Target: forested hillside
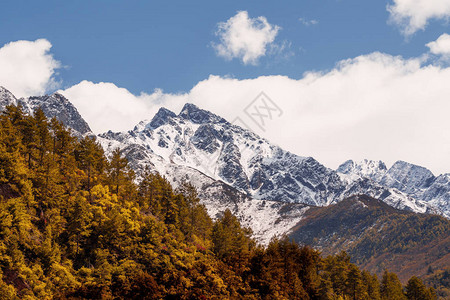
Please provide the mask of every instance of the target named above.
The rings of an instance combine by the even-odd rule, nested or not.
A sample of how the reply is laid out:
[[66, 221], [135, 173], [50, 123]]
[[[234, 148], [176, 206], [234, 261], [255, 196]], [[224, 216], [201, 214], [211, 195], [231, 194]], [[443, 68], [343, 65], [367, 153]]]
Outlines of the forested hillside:
[[361, 270], [350, 262], [350, 257], [345, 253], [323, 258], [319, 252], [306, 246], [301, 247], [285, 237], [274, 240], [265, 248], [255, 245], [249, 229], [242, 227], [236, 217], [227, 211], [216, 221], [212, 221], [199, 201], [195, 188], [187, 182], [174, 190], [165, 178], [148, 171], [137, 185], [127, 162], [116, 149], [107, 160], [100, 145], [91, 136], [77, 140], [55, 119], [48, 121], [40, 109], [31, 116], [25, 115], [19, 107], [8, 106], [0, 118], [0, 296], [6, 299], [195, 299], [435, 299], [434, 291], [424, 286], [420, 279], [412, 277], [404, 288], [394, 273], [384, 272], [380, 280], [373, 274]]
[[[448, 279], [448, 272], [450, 268], [450, 221], [442, 216], [427, 214], [419, 214], [395, 209], [379, 200], [363, 195], [358, 195], [331, 206], [322, 208], [316, 207], [307, 211], [304, 217], [296, 226], [290, 236], [299, 243], [309, 245], [322, 250], [324, 255], [332, 255], [344, 250], [352, 256], [352, 261], [362, 268], [381, 275], [386, 268], [396, 273], [402, 282], [407, 282], [411, 275], [435, 279], [443, 277]], [[450, 297], [449, 289], [450, 285], [443, 280], [437, 280], [435, 286], [443, 297]]]

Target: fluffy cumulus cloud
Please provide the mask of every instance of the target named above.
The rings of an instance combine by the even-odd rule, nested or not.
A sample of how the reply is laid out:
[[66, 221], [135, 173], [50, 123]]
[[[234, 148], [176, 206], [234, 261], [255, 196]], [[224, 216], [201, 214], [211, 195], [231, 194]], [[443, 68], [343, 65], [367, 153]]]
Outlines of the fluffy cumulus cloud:
[[[105, 82], [95, 83], [88, 81], [83, 81], [78, 84], [59, 92], [65, 96], [76, 106], [83, 118], [87, 121], [94, 132], [99, 133], [110, 130], [115, 131], [125, 131], [131, 129], [140, 121], [151, 118], [161, 106], [169, 102], [174, 109], [180, 109], [185, 99], [181, 96], [170, 94], [165, 94], [160, 90], [155, 90], [152, 94], [142, 93], [139, 95], [134, 95], [126, 89], [118, 87], [114, 84]], [[179, 105], [174, 105], [176, 101]]]
[[450, 35], [445, 33], [440, 36], [436, 41], [431, 42], [425, 45], [430, 49], [431, 53], [442, 57], [443, 59], [448, 60], [450, 59]]
[[[450, 68], [426, 63], [421, 58], [409, 59], [381, 53], [373, 53], [339, 62], [335, 68], [327, 72], [306, 73], [301, 79], [294, 79], [284, 76], [263, 76], [252, 79], [239, 79], [211, 76], [195, 85], [190, 91], [182, 95], [166, 94], [158, 90], [151, 94], [134, 95], [112, 84], [83, 82], [63, 92], [80, 110], [82, 114], [97, 132], [115, 128], [130, 129], [141, 120], [150, 118], [161, 105], [178, 113], [185, 102], [191, 102], [203, 108], [214, 112], [239, 125], [250, 129], [296, 154], [314, 157], [327, 166], [334, 168], [347, 159], [380, 159], [389, 164], [401, 159], [431, 168], [435, 173], [450, 172], [450, 163], [447, 158], [450, 153], [449, 117], [450, 103], [447, 98], [450, 93]], [[255, 107], [265, 116], [263, 125]], [[256, 98], [261, 92], [265, 93], [264, 99]]]
[[[429, 167], [436, 172], [450, 172], [450, 162], [446, 159], [450, 153], [450, 136], [447, 131], [450, 126], [448, 115], [450, 108], [448, 97], [450, 93], [450, 69], [431, 65], [424, 65], [421, 59], [405, 59], [381, 53], [373, 53], [340, 62], [335, 69], [324, 73], [307, 73], [300, 81], [282, 76], [268, 76], [245, 80], [232, 79], [213, 76], [195, 86], [189, 93], [189, 99], [200, 106], [218, 113], [231, 121], [239, 118], [237, 124], [248, 127], [259, 134], [297, 154], [314, 157], [326, 165], [334, 168], [347, 159], [381, 159], [389, 164], [401, 159]], [[266, 117], [263, 129], [256, 123], [261, 123], [252, 107], [257, 105], [260, 112], [267, 116], [269, 112], [259, 100], [254, 102], [255, 98], [262, 90], [282, 112], [273, 111], [271, 120]]]
[[391, 21], [399, 26], [404, 34], [408, 36], [419, 30], [423, 30], [430, 19], [447, 19], [450, 15], [450, 0], [393, 0], [393, 4], [387, 6], [390, 16]]
[[35, 41], [18, 41], [9, 43], [0, 48], [0, 85], [8, 89], [18, 97], [43, 94], [48, 90], [56, 87], [57, 83], [54, 78], [55, 72], [60, 66], [59, 62], [53, 58], [52, 54], [49, 52], [52, 46], [48, 40], [44, 39], [39, 39]]
[[[250, 129], [277, 144], [299, 155], [312, 156], [327, 166], [334, 168], [347, 159], [380, 159], [389, 164], [400, 159], [428, 167], [436, 173], [450, 172], [450, 136], [448, 132], [450, 125], [448, 96], [450, 92], [450, 66], [424, 60], [423, 56], [409, 59], [377, 52], [341, 61], [330, 71], [305, 73], [299, 80], [283, 76], [262, 76], [251, 79], [239, 79], [217, 76], [212, 76], [198, 83], [189, 91], [183, 94], [169, 94], [160, 90], [136, 95], [111, 83], [96, 83], [85, 81], [61, 91], [77, 108], [97, 134], [108, 130], [118, 131], [129, 130], [142, 120], [151, 118], [162, 105], [178, 113], [186, 102], [191, 102], [203, 108], [214, 112], [237, 124]], [[432, 53], [442, 55], [447, 54], [446, 35], [427, 45]], [[50, 70], [41, 88], [34, 88], [34, 81], [21, 88], [29, 93], [44, 90], [51, 80]], [[53, 62], [50, 69], [54, 70], [57, 63]]]
[[250, 64], [255, 65], [261, 57], [265, 56], [268, 48], [274, 41], [280, 28], [278, 26], [270, 24], [265, 17], [261, 16], [256, 18], [250, 18], [246, 11], [241, 11], [225, 22], [218, 23], [218, 29], [216, 33], [220, 40], [220, 42], [213, 45], [218, 55], [230, 60], [234, 58], [238, 58], [245, 64]]

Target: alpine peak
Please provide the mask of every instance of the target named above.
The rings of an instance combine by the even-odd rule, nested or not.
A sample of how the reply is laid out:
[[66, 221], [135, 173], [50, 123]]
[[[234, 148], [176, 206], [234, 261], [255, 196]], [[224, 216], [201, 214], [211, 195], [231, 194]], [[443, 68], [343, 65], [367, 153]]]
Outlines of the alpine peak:
[[186, 103], [178, 116], [179, 117], [192, 122], [196, 124], [215, 123], [224, 123], [227, 121], [226, 120], [206, 110], [201, 109], [195, 105], [191, 103]]
[[161, 107], [152, 119], [148, 126], [153, 129], [157, 128], [167, 123], [168, 119], [176, 117], [176, 114], [173, 112], [163, 107]]

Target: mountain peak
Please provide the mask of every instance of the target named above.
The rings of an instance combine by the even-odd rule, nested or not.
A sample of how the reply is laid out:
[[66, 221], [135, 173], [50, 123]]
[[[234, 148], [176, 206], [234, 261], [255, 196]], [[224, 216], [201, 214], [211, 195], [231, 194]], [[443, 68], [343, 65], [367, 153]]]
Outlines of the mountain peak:
[[161, 107], [152, 119], [150, 123], [149, 122], [149, 127], [154, 129], [159, 127], [167, 123], [168, 119], [171, 118], [176, 117], [176, 114], [173, 112], [163, 107]]
[[12, 104], [13, 105], [17, 105], [17, 98], [7, 89], [2, 86], [0, 86], [0, 110], [2, 110], [7, 106]]
[[182, 109], [180, 113], [180, 114], [184, 111], [195, 111], [202, 110], [199, 107], [192, 103], [185, 103], [185, 104]]
[[57, 92], [54, 93], [50, 96], [59, 100], [68, 101], [68, 99], [63, 95]]
[[409, 193], [413, 193], [419, 189], [425, 188], [429, 187], [436, 178], [432, 172], [426, 168], [421, 166], [416, 165], [403, 161], [399, 160], [393, 164], [381, 181], [382, 184], [395, 188], [403, 192]]
[[192, 122], [197, 124], [214, 123], [222, 123], [226, 122], [226, 120], [208, 111], [201, 109], [195, 105], [191, 103], [186, 103], [178, 116], [179, 117], [188, 120], [192, 121]]
[[357, 175], [361, 177], [368, 178], [377, 181], [379, 181], [382, 177], [387, 171], [386, 165], [382, 161], [378, 161], [365, 159], [359, 162], [356, 162], [352, 160], [349, 160], [345, 162], [338, 167], [337, 172], [348, 175], [353, 174]]
[[428, 169], [424, 167], [410, 163], [400, 160], [398, 161], [396, 161], [390, 169], [389, 171], [393, 170], [406, 169], [409, 171], [407, 172], [415, 173], [419, 173], [423, 174], [428, 177], [434, 177], [434, 174]]
[[10, 95], [14, 97], [15, 98], [14, 96], [9, 90], [2, 86], [0, 86], [0, 96], [8, 94], [6, 95]]
[[75, 107], [65, 96], [57, 92], [50, 95], [40, 96], [34, 96], [22, 99], [21, 100], [23, 106], [26, 106], [30, 114], [32, 114], [34, 110], [38, 108], [42, 109], [45, 115], [49, 118], [55, 117], [65, 125], [71, 128], [76, 132], [82, 135], [92, 131], [86, 121], [82, 118], [78, 111]]

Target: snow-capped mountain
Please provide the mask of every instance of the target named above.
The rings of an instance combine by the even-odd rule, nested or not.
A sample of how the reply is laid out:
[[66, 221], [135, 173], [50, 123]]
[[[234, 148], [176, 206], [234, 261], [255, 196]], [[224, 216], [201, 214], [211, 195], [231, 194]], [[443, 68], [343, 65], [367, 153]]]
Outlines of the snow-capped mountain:
[[81, 116], [76, 108], [69, 100], [59, 93], [55, 93], [51, 95], [40, 96], [36, 96], [25, 98], [21, 98], [17, 99], [13, 94], [6, 89], [0, 86], [0, 110], [2, 110], [8, 105], [21, 105], [25, 113], [32, 114], [34, 110], [40, 107], [48, 118], [56, 117], [60, 121], [66, 126], [71, 129], [76, 133], [83, 135], [92, 131], [86, 121]]
[[201, 109], [192, 104], [186, 104], [178, 115], [162, 107], [152, 120], [140, 122], [132, 131], [117, 133], [109, 132], [99, 135], [99, 139], [107, 151], [119, 146], [124, 152], [136, 170], [143, 169], [146, 165], [163, 173], [172, 181], [180, 178], [180, 174], [195, 173], [198, 181], [202, 182], [207, 178], [222, 182], [234, 188], [244, 195], [253, 199], [275, 201], [286, 203], [300, 203], [317, 206], [326, 206], [355, 194], [365, 194], [381, 199], [392, 206], [417, 212], [425, 212], [433, 210], [425, 202], [417, 200], [394, 188], [387, 188], [373, 180], [360, 176], [354, 178], [346, 177], [331, 169], [327, 168], [311, 157], [301, 157], [284, 150], [251, 132], [233, 124], [210, 112]]
[[[315, 205], [328, 205], [342, 188], [339, 184], [334, 187], [333, 182], [339, 183], [339, 177], [331, 170], [324, 167], [312, 158], [300, 157], [285, 151], [253, 133], [232, 124], [220, 117], [190, 104], [186, 104], [178, 116], [162, 107], [150, 122], [142, 122], [131, 131], [122, 133], [115, 133], [109, 132], [99, 136], [115, 145], [115, 140], [123, 145], [139, 145], [147, 149], [148, 155], [155, 155], [167, 162], [195, 169], [216, 180], [221, 180], [248, 195], [258, 199], [266, 199], [287, 202], [299, 202]], [[320, 197], [318, 193], [325, 194]]]
[[350, 159], [337, 168], [338, 172], [353, 179], [362, 178], [368, 178], [385, 187], [397, 190], [413, 198], [424, 202], [430, 207], [434, 207], [447, 217], [450, 217], [450, 174], [444, 174], [436, 177], [431, 171], [426, 168], [402, 161], [397, 161], [388, 170], [383, 162], [377, 161], [364, 160], [360, 162], [355, 162]]
[[431, 171], [423, 167], [415, 165], [402, 161], [397, 161], [384, 175], [381, 179], [380, 183], [386, 186], [392, 187], [409, 194], [418, 196], [421, 190], [423, 190], [429, 187], [435, 179], [435, 177]]
[[[299, 156], [284, 150], [250, 131], [230, 123], [221, 117], [187, 103], [178, 115], [162, 107], [151, 120], [141, 122], [128, 132], [107, 132], [96, 136], [108, 155], [116, 146], [121, 149], [138, 175], [147, 167], [162, 174], [175, 186], [187, 179], [198, 188], [200, 197], [213, 218], [228, 208], [238, 216], [243, 224], [252, 228], [257, 239], [264, 243], [268, 242], [272, 235], [286, 233], [298, 223], [310, 206], [328, 206], [356, 194], [364, 194], [381, 200], [394, 208], [422, 213], [429, 212], [450, 216], [450, 175], [435, 176], [424, 168], [401, 162], [388, 169], [383, 162], [366, 160], [360, 163], [347, 161], [336, 170], [328, 169], [313, 158]], [[56, 117], [80, 136], [87, 134], [93, 135], [89, 127], [69, 100], [57, 93], [48, 96], [32, 97], [17, 99], [4, 88], [0, 88], [0, 110], [9, 104], [20, 104], [27, 113], [31, 113], [39, 106], [49, 118]]]

